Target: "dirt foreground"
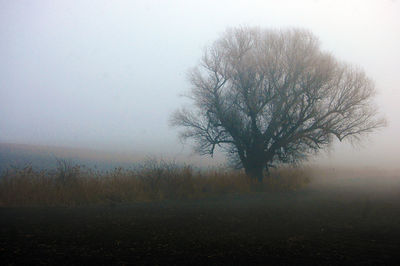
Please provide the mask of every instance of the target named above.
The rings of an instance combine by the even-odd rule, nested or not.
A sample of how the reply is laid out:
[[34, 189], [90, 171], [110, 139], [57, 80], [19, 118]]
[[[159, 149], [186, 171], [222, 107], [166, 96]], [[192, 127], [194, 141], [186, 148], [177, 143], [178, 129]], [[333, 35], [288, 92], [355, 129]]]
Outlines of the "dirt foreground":
[[119, 204], [68, 208], [62, 207], [0, 208], [0, 259], [3, 265], [86, 265], [90, 264], [105, 265], [115, 264], [122, 265], [283, 265], [291, 264], [326, 265], [400, 265], [400, 193], [397, 178], [395, 184], [376, 186], [369, 181], [368, 185], [362, 185], [364, 181], [354, 179], [328, 186], [322, 182], [299, 191], [291, 192], [256, 193], [245, 195], [228, 195], [216, 198], [185, 201], [168, 201], [148, 203]]

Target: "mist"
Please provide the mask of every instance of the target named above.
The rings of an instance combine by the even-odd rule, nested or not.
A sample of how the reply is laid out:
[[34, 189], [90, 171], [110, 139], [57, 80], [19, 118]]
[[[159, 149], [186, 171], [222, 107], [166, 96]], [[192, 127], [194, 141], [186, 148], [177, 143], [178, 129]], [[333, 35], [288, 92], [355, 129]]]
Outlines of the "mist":
[[[54, 265], [124, 265], [128, 264], [175, 265], [347, 265], [399, 265], [400, 229], [400, 104], [400, 2], [395, 0], [239, 0], [201, 1], [167, 0], [126, 1], [84, 0], [58, 1], [0, 1], [0, 257], [4, 264], [28, 265], [35, 263]], [[194, 104], [186, 96], [192, 87], [187, 72], [200, 63], [205, 50], [230, 27], [259, 27], [263, 29], [307, 29], [319, 38], [322, 50], [330, 53], [339, 61], [361, 68], [374, 81], [377, 92], [375, 102], [379, 117], [385, 117], [389, 124], [357, 141], [336, 141], [301, 165], [270, 167], [270, 161], [281, 154], [296, 157], [296, 153], [277, 152], [270, 157], [246, 151], [244, 171], [227, 167], [226, 154], [218, 150], [213, 158], [196, 154], [190, 141], [183, 142], [178, 138], [180, 129], [171, 127], [173, 114], [178, 108]], [[247, 170], [248, 153], [253, 162], [266, 157], [258, 177]], [[322, 127], [323, 134], [336, 133]], [[266, 145], [250, 145], [263, 150]], [[296, 146], [302, 156], [302, 145]]]
[[[187, 71], [198, 63], [205, 47], [213, 42], [226, 28], [244, 25], [281, 29], [292, 27], [307, 28], [320, 38], [323, 50], [329, 51], [340, 60], [362, 67], [375, 82], [378, 92], [376, 99], [380, 114], [386, 117], [389, 123], [388, 127], [370, 135], [358, 143], [335, 143], [329, 151], [319, 153], [310, 163], [330, 166], [375, 167], [386, 169], [398, 168], [400, 153], [399, 85], [400, 77], [397, 72], [400, 67], [400, 19], [400, 3], [396, 1], [174, 1], [61, 1], [0, 1], [0, 100], [0, 142], [7, 143], [46, 145], [178, 158], [196, 158], [189, 143], [183, 144], [178, 140], [178, 130], [168, 126], [168, 121], [173, 111], [178, 107], [189, 103], [182, 95], [191, 88], [186, 78]], [[215, 159], [207, 158], [206, 163], [224, 162], [224, 156], [220, 154]]]

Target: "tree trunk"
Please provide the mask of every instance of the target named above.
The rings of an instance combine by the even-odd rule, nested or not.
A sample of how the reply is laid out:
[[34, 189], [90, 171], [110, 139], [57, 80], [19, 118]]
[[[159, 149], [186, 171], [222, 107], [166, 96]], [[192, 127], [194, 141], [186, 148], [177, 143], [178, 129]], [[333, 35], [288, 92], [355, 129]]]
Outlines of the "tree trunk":
[[263, 181], [264, 173], [263, 174], [264, 166], [252, 166], [250, 167], [246, 167], [245, 170], [246, 175], [252, 179], [257, 181], [260, 183]]
[[244, 167], [246, 175], [252, 179], [253, 180], [259, 182], [257, 183], [262, 183], [264, 175], [264, 170], [266, 166], [265, 161], [265, 154], [263, 148], [263, 143], [260, 139], [258, 142], [255, 140], [252, 146], [246, 150], [246, 157], [241, 158], [242, 162], [242, 164]]

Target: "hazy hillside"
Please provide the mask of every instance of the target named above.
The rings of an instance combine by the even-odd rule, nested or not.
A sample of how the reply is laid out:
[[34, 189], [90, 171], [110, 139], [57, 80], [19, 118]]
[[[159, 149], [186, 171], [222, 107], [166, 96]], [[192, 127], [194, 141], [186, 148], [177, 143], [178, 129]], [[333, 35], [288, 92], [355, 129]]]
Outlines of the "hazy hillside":
[[35, 169], [50, 169], [55, 167], [58, 159], [66, 160], [74, 164], [84, 165], [90, 168], [95, 168], [101, 170], [109, 170], [118, 167], [129, 168], [133, 167], [138, 163], [152, 158], [161, 159], [168, 161], [173, 161], [184, 164], [188, 164], [199, 167], [214, 167], [222, 165], [225, 159], [219, 155], [213, 157], [215, 158], [203, 157], [192, 154], [183, 153], [171, 155], [146, 153], [133, 151], [128, 153], [124, 152], [84, 149], [86, 148], [77, 148], [37, 145], [20, 144], [4, 143], [0, 143], [0, 172], [4, 170], [8, 167], [16, 167], [20, 168], [28, 164], [32, 164]]
[[127, 168], [131, 167], [136, 162], [145, 159], [145, 156], [136, 156], [132, 154], [126, 155], [126, 154], [83, 149], [49, 146], [45, 146], [21, 144], [0, 143], [0, 171], [4, 170], [8, 167], [22, 167], [28, 164], [32, 164], [33, 167], [37, 169], [47, 169], [55, 167], [58, 159], [67, 160], [74, 164], [84, 165], [91, 168], [96, 168], [101, 170], [105, 170], [120, 166]]

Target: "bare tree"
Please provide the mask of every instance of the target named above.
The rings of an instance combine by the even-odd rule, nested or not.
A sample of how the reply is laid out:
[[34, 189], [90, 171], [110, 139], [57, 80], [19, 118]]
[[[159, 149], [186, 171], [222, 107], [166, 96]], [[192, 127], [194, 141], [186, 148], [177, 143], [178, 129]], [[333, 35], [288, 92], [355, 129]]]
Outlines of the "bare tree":
[[385, 125], [385, 119], [375, 117], [377, 112], [371, 101], [375, 92], [374, 84], [361, 69], [339, 62], [329, 53], [321, 51], [318, 39], [309, 31], [294, 29], [280, 31], [246, 27], [227, 30], [223, 36], [206, 49], [199, 65], [190, 71], [189, 79], [193, 87], [188, 96], [194, 101], [195, 108], [191, 109], [184, 108], [175, 112], [171, 120], [171, 125], [184, 127], [181, 137], [194, 139], [197, 145], [196, 152], [213, 155], [216, 146], [223, 147], [236, 167], [244, 167], [246, 174], [262, 182], [265, 170], [278, 163], [296, 163], [330, 144], [335, 137], [341, 141], [346, 138], [353, 139]]

